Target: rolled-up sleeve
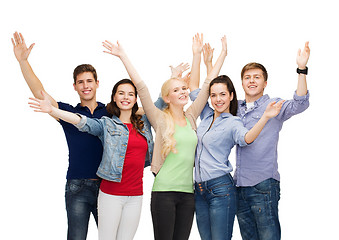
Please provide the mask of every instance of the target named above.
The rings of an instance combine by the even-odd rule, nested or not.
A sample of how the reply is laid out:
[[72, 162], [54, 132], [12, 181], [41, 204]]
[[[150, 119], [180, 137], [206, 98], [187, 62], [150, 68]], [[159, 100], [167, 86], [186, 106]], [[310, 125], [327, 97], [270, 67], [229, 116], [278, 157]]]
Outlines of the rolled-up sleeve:
[[78, 114], [81, 118], [80, 122], [78, 124], [74, 125], [76, 127], [80, 130], [78, 131], [87, 132], [95, 136], [100, 136], [104, 133], [103, 132], [104, 119], [89, 118], [83, 115]]
[[277, 118], [283, 121], [285, 121], [292, 117], [293, 116], [298, 114], [306, 110], [309, 106], [309, 97], [310, 95], [308, 90], [307, 93], [307, 94], [303, 96], [298, 96], [295, 90], [294, 95], [292, 100], [288, 100], [284, 102], [281, 110]]
[[86, 125], [87, 121], [87, 117], [83, 115], [79, 114], [75, 114], [77, 115], [81, 118], [79, 123], [74, 125], [76, 127], [80, 130], [81, 129]]
[[249, 130], [245, 127], [244, 126], [240, 118], [237, 117], [234, 121], [233, 132], [233, 137], [236, 144], [242, 147], [248, 145], [245, 140], [245, 136]]

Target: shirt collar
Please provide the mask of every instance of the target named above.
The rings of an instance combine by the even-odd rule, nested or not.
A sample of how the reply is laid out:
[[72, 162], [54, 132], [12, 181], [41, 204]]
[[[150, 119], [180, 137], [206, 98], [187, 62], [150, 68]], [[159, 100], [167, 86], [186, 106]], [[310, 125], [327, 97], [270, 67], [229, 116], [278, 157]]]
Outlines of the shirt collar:
[[[96, 103], [98, 104], [97, 107], [96, 106], [95, 111], [97, 109], [101, 109], [105, 107], [105, 105], [103, 103], [99, 102]], [[76, 107], [76, 109], [84, 109], [89, 107], [86, 106], [81, 106], [81, 103], [78, 103]]]
[[[222, 118], [227, 118], [234, 115], [231, 114], [231, 113], [221, 113], [220, 116]], [[214, 111], [210, 111], [208, 115], [209, 117], [214, 115]]]
[[[254, 106], [256, 107], [262, 104], [268, 100], [269, 99], [269, 95], [267, 94], [265, 94], [254, 102]], [[240, 102], [240, 106], [242, 107], [246, 107], [246, 100], [242, 100], [242, 102]]]

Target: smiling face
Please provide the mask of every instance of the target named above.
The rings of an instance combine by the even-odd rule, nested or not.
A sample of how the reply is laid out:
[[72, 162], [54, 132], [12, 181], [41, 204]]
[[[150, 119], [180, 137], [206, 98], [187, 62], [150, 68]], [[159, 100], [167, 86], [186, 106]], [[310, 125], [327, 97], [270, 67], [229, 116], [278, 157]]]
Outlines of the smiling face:
[[216, 116], [219, 116], [221, 113], [230, 112], [230, 103], [233, 99], [233, 93], [230, 94], [225, 83], [214, 83], [210, 88], [210, 97], [211, 103], [215, 111]]
[[88, 101], [95, 100], [96, 98], [96, 90], [99, 86], [99, 82], [98, 80], [96, 81], [94, 77], [92, 72], [84, 72], [77, 75], [75, 82], [73, 85], [74, 86], [74, 90], [77, 91], [81, 101]]
[[187, 84], [183, 81], [175, 79], [170, 79], [169, 81], [164, 84], [163, 88], [167, 88], [166, 89], [162, 89], [162, 96], [164, 100], [167, 104], [174, 105], [183, 106], [187, 104], [188, 102], [188, 89]]
[[121, 111], [127, 110], [128, 111], [132, 110], [132, 109], [134, 105], [137, 101], [137, 99], [134, 87], [130, 84], [126, 83], [127, 84], [120, 84], [117, 89], [116, 93], [114, 95], [113, 99], [117, 106], [120, 110]]
[[253, 102], [263, 96], [265, 87], [267, 86], [267, 82], [264, 77], [263, 71], [260, 69], [251, 69], [246, 71], [245, 71], [242, 78], [242, 85], [245, 92], [245, 98], [247, 102]]

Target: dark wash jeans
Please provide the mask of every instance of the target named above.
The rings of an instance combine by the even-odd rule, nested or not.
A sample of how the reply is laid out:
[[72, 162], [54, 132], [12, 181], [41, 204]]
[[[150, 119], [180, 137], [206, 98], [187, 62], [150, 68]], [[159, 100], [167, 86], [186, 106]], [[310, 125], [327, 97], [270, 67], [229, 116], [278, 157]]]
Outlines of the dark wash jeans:
[[238, 187], [237, 190], [238, 195], [237, 216], [242, 238], [244, 240], [281, 240], [281, 232], [278, 214], [278, 203], [280, 199], [280, 182], [274, 179], [270, 178], [252, 187]]
[[155, 240], [187, 240], [190, 234], [193, 221], [194, 213], [194, 193], [174, 192], [152, 192], [151, 201], [151, 210]]
[[89, 219], [90, 219], [90, 214], [92, 213], [97, 225], [98, 220], [97, 207], [97, 199], [99, 191], [100, 184], [100, 180], [82, 179], [71, 179], [67, 181], [65, 189], [65, 197], [66, 207], [68, 222], [68, 227], [67, 240], [85, 240], [87, 236]]
[[236, 211], [236, 188], [231, 174], [227, 174], [201, 183], [195, 183], [195, 204], [197, 224], [200, 236], [202, 240], [228, 240], [232, 238], [233, 227]]

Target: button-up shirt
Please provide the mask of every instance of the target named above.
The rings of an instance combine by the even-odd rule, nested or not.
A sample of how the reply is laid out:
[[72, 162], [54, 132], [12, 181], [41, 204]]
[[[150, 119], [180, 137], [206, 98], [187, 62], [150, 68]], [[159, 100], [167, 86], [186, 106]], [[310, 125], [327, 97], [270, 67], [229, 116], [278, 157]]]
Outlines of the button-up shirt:
[[[253, 143], [245, 147], [241, 147], [237, 146], [236, 157], [236, 163], [235, 180], [237, 186], [253, 186], [267, 179], [272, 178], [280, 181], [280, 175], [278, 171], [277, 152], [279, 133], [282, 127], [284, 121], [288, 120], [289, 118], [306, 110], [309, 105], [309, 92], [304, 96], [298, 96], [295, 92], [293, 99], [285, 101], [279, 114], [275, 117], [269, 120], [259, 135]], [[244, 100], [238, 102], [238, 115], [243, 122], [246, 128], [251, 129], [256, 124], [263, 114], [268, 104], [273, 101], [279, 101], [279, 98], [271, 98], [267, 95], [264, 95], [256, 101], [251, 109], [246, 109], [246, 103]]]
[[[201, 121], [197, 129], [198, 144], [197, 144], [195, 160], [195, 181], [198, 182], [206, 181], [226, 174], [231, 172], [233, 168], [228, 158], [233, 147], [236, 143], [242, 146], [248, 145], [245, 141], [245, 136], [248, 131], [244, 126], [240, 118], [228, 113], [222, 113], [213, 121], [214, 117], [214, 111], [207, 103], [200, 116]], [[195, 90], [190, 93], [191, 100], [194, 100], [197, 96], [200, 90]], [[213, 125], [211, 127], [212, 121]]]

